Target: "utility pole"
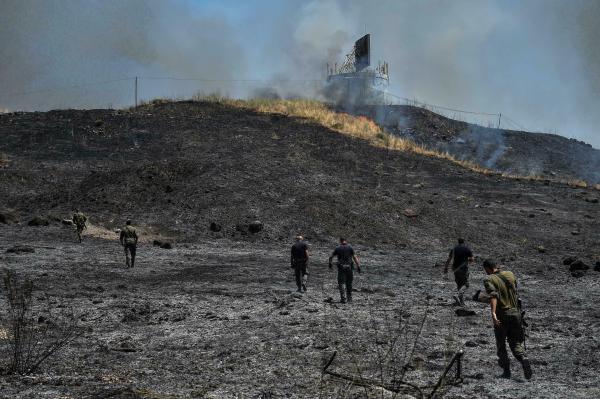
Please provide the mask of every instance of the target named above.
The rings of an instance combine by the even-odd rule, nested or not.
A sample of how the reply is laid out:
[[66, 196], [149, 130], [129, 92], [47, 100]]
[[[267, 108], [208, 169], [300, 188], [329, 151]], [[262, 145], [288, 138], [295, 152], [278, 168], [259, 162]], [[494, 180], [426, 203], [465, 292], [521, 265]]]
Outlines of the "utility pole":
[[135, 79], [134, 90], [135, 104], [135, 108], [137, 108], [138, 104], [138, 78], [136, 75]]
[[498, 129], [500, 129], [501, 123], [501, 115], [503, 114], [499, 113], [498, 118]]

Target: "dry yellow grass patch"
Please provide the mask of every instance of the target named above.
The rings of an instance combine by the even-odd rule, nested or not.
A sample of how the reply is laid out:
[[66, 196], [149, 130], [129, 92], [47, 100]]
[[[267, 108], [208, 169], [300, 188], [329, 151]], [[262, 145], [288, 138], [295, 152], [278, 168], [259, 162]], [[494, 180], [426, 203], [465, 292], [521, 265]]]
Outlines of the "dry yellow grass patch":
[[346, 113], [333, 111], [327, 104], [314, 100], [269, 100], [263, 99], [235, 100], [214, 96], [203, 98], [203, 99], [227, 104], [236, 107], [245, 108], [264, 113], [277, 113], [289, 116], [304, 118], [338, 132], [344, 134], [364, 140], [377, 147], [413, 153], [447, 160], [463, 167], [480, 173], [497, 174], [497, 172], [484, 168], [472, 162], [458, 159], [448, 153], [431, 150], [417, 144], [411, 140], [395, 136], [387, 132], [369, 118], [351, 115]]
[[[435, 158], [446, 160], [474, 172], [483, 174], [500, 176], [511, 179], [531, 181], [541, 181], [550, 180], [542, 176], [534, 175], [525, 176], [499, 172], [481, 166], [471, 161], [459, 159], [448, 153], [428, 149], [409, 139], [398, 137], [387, 132], [370, 119], [362, 116], [356, 116], [341, 112], [334, 111], [326, 104], [317, 100], [298, 99], [294, 100], [270, 99], [254, 99], [240, 100], [232, 99], [215, 94], [206, 96], [196, 96], [193, 100], [216, 102], [240, 108], [244, 108], [263, 113], [276, 113], [294, 117], [300, 117], [322, 125], [337, 132], [368, 141], [372, 145], [382, 148], [412, 153]], [[600, 189], [600, 184], [592, 185], [582, 180], [574, 179], [569, 181], [552, 180], [557, 183], [566, 184], [572, 187]]]

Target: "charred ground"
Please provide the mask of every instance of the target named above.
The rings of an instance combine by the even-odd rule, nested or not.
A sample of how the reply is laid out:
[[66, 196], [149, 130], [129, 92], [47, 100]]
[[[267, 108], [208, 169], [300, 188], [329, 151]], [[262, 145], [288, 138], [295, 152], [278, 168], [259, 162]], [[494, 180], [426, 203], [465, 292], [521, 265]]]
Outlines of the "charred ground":
[[[320, 363], [336, 349], [340, 354], [339, 368], [353, 374], [357, 362], [365, 374], [373, 368], [370, 357], [383, 344], [373, 337], [387, 318], [405, 320], [412, 335], [428, 307], [429, 315], [416, 351], [420, 360], [406, 378], [424, 386], [437, 378], [449, 352], [468, 344], [466, 358], [467, 384], [447, 391], [452, 397], [556, 397], [597, 395], [598, 341], [598, 273], [590, 271], [581, 278], [572, 277], [561, 261], [570, 254], [594, 263], [600, 256], [597, 234], [598, 191], [549, 182], [520, 180], [476, 173], [444, 160], [378, 148], [305, 119], [258, 112], [212, 102], [158, 102], [132, 110], [74, 110], [0, 115], [0, 150], [8, 161], [0, 171], [1, 206], [20, 223], [0, 225], [2, 264], [34, 279], [38, 288], [73, 303], [84, 315], [81, 323], [90, 330], [43, 375], [32, 378], [5, 378], [0, 387], [2, 397], [159, 397], [233, 397], [237, 394], [304, 397], [333, 396], [344, 386], [328, 379], [320, 385]], [[480, 306], [473, 318], [456, 318], [448, 302], [453, 286], [433, 264], [442, 260], [458, 235], [466, 238], [480, 257], [494, 256], [518, 274], [533, 324], [529, 348], [537, 373], [533, 383], [495, 380], [494, 345], [487, 310]], [[358, 278], [355, 304], [348, 308], [323, 301], [336, 295], [333, 278], [323, 264], [338, 235], [345, 235], [357, 246], [367, 273]], [[299, 231], [308, 237], [314, 254], [309, 293], [302, 298], [294, 296], [287, 255], [291, 237]], [[138, 268], [125, 271], [114, 231], [126, 217], [132, 217], [143, 234]], [[55, 221], [69, 216], [74, 206], [84, 210], [92, 222], [87, 241], [78, 246], [70, 228], [53, 221], [46, 227], [28, 227], [26, 222], [38, 215]], [[3, 250], [18, 243], [36, 246], [34, 254], [6, 254]], [[175, 249], [163, 250], [150, 245], [151, 239], [172, 240]], [[259, 233], [248, 232], [248, 223], [259, 219], [264, 227]], [[472, 285], [479, 285], [484, 276], [476, 265]]]
[[351, 112], [373, 118], [393, 134], [410, 139], [428, 148], [449, 153], [457, 158], [472, 161], [483, 167], [506, 173], [525, 176], [532, 175], [553, 179], [581, 179], [593, 184], [600, 183], [600, 151], [589, 144], [578, 140], [548, 133], [535, 133], [481, 126], [450, 119], [423, 108], [405, 105], [394, 105], [390, 106], [368, 106], [353, 108]]

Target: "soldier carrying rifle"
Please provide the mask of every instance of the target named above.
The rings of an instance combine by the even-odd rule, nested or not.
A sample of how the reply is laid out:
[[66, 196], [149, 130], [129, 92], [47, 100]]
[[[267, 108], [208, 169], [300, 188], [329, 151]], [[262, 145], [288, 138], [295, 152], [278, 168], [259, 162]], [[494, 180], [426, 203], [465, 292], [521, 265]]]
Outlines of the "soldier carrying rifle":
[[79, 209], [75, 209], [72, 219], [73, 224], [76, 226], [76, 231], [78, 239], [78, 240], [81, 244], [82, 240], [82, 234], [84, 229], [87, 229], [86, 223], [87, 219], [83, 212], [80, 212]]
[[523, 314], [517, 292], [517, 279], [511, 271], [500, 270], [492, 259], [486, 259], [483, 264], [484, 270], [488, 276], [484, 283], [486, 294], [480, 294], [479, 290], [472, 299], [482, 302], [489, 302], [490, 306], [496, 341], [498, 362], [503, 371], [502, 378], [511, 378], [510, 362], [506, 348], [506, 340], [514, 356], [522, 365], [525, 377], [528, 381], [533, 375], [530, 363], [526, 356], [524, 343], [525, 339]]

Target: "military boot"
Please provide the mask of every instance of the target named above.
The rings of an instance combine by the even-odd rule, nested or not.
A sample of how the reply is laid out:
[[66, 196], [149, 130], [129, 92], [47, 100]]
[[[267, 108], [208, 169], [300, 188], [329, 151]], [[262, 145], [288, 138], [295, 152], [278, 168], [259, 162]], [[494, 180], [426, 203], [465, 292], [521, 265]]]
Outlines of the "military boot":
[[465, 307], [464, 296], [464, 291], [463, 293], [462, 291], [458, 293], [458, 300], [459, 306], [464, 307]]
[[533, 374], [529, 360], [525, 358], [521, 362], [523, 369], [525, 378], [529, 381], [532, 377], [532, 373]]
[[511, 372], [510, 367], [505, 367], [502, 374], [501, 373], [500, 378], [504, 378], [509, 379], [511, 378]]
[[340, 303], [346, 303], [346, 297], [345, 284], [338, 284], [340, 295]]

